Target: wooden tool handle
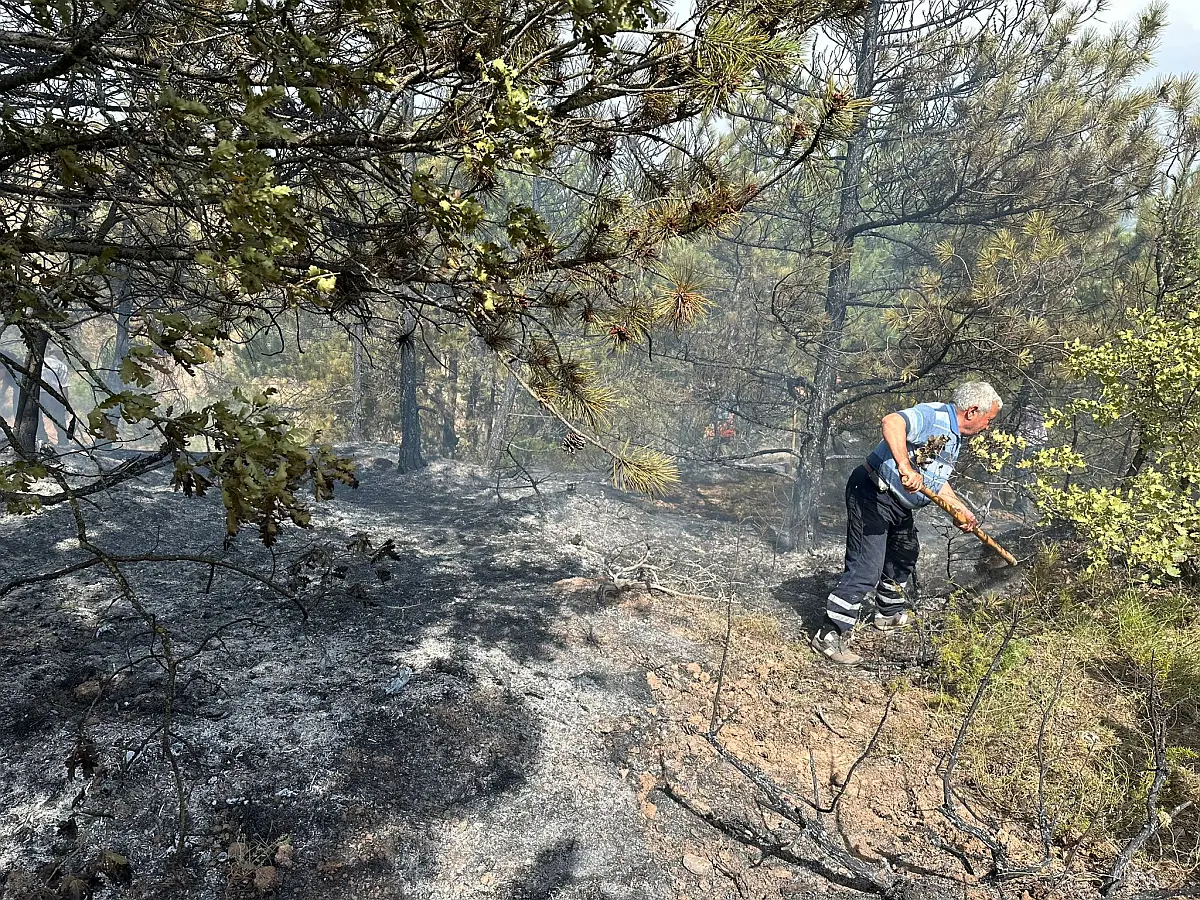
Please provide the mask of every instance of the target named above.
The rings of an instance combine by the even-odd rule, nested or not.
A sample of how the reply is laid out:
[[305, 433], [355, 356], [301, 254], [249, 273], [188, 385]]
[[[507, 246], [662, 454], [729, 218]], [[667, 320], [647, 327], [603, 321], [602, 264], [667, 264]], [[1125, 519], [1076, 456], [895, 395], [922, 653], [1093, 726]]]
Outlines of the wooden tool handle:
[[[999, 555], [1011, 566], [1017, 566], [1017, 559], [989, 535], [980, 528], [976, 526], [970, 529], [970, 533], [977, 537], [980, 541]], [[919, 489], [920, 493], [936, 504], [954, 519], [958, 524], [962, 525], [966, 522], [961, 518], [957, 510], [947, 501], [932, 491], [923, 484]]]

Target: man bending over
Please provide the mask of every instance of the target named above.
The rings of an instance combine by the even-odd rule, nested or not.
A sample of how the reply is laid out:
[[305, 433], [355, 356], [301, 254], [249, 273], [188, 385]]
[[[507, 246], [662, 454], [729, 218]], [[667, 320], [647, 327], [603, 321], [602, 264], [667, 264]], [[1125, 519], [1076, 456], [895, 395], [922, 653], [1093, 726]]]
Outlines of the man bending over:
[[[963, 530], [970, 531], [978, 522], [948, 484], [959, 454], [962, 437], [975, 436], [989, 427], [1003, 404], [995, 390], [986, 382], [966, 382], [957, 388], [950, 403], [924, 403], [883, 417], [881, 442], [851, 475], [846, 486], [847, 526], [845, 572], [827, 600], [826, 615], [811, 641], [814, 650], [841, 665], [857, 665], [863, 659], [845, 645], [859, 619], [864, 598], [873, 591], [875, 596], [874, 626], [885, 631], [904, 627], [912, 621], [905, 602], [905, 586], [917, 563], [919, 548], [913, 513], [932, 501], [918, 492], [923, 485], [960, 510]], [[942, 447], [936, 455], [918, 468], [914, 466], [915, 453], [932, 438]]]

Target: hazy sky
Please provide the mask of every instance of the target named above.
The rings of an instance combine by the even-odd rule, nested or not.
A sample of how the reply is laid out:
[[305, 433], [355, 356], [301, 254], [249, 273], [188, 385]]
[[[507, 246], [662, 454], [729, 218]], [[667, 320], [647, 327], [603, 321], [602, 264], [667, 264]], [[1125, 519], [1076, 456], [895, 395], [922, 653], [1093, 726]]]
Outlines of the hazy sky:
[[[1168, 12], [1168, 25], [1156, 58], [1157, 68], [1160, 73], [1181, 74], [1187, 72], [1200, 72], [1200, 0], [1167, 0]], [[1140, 11], [1150, 4], [1144, 0], [1111, 0], [1109, 8], [1098, 17], [1110, 23], [1132, 19]]]

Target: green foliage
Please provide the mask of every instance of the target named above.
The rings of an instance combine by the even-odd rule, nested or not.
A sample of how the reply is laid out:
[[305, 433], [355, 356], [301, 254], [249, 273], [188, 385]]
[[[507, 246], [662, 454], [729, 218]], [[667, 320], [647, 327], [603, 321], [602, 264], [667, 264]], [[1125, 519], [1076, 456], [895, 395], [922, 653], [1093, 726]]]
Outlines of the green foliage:
[[[616, 348], [649, 346], [655, 328], [681, 329], [696, 324], [709, 304], [686, 277], [654, 295], [657, 259], [684, 239], [728, 229], [759, 190], [726, 164], [730, 144], [712, 137], [741, 115], [738, 104], [794, 70], [804, 35], [819, 24], [853, 20], [855, 4], [705, 4], [689, 12], [686, 26], [662, 28], [668, 11], [654, 0], [587, 0], [537, 5], [497, 0], [435, 5], [389, 0], [278, 6], [259, 0], [220, 0], [203, 8], [155, 0], [147, 6], [116, 5], [84, 54], [37, 48], [63, 11], [41, 3], [28, 27], [29, 52], [5, 74], [11, 95], [0, 114], [0, 147], [7, 161], [0, 189], [32, 200], [19, 228], [0, 233], [0, 282], [4, 323], [50, 339], [97, 402], [74, 410], [94, 441], [161, 440], [173, 454], [207, 441], [208, 469], [181, 469], [180, 485], [198, 491], [220, 481], [232, 531], [253, 522], [270, 541], [279, 522], [307, 520], [293, 490], [304, 478], [323, 483], [337, 467], [287, 437], [295, 416], [270, 417], [237, 344], [259, 347], [265, 334], [275, 354], [303, 344], [310, 328], [343, 347], [345, 331], [378, 351], [419, 330], [424, 345], [445, 334], [472, 335], [528, 379], [540, 399], [583, 429], [607, 428], [617, 392], [597, 371], [594, 327]], [[615, 458], [622, 484], [658, 486], [666, 469], [653, 454], [633, 451]], [[854, 117], [841, 101], [815, 113], [815, 152], [833, 145]], [[311, 379], [344, 396], [348, 357], [323, 349], [314, 354], [332, 363]], [[0, 479], [6, 497], [24, 493], [31, 473], [4, 462]], [[259, 372], [282, 384], [307, 366], [278, 364]], [[394, 390], [376, 408], [384, 436], [397, 400]], [[222, 377], [247, 393], [214, 397]], [[309, 420], [332, 425], [340, 401]], [[442, 417], [453, 432], [457, 396]]]
[[[974, 695], [1000, 649], [1015, 613], [994, 599], [970, 608], [955, 606], [942, 623], [937, 645], [936, 674], [949, 694], [956, 701], [969, 701]], [[996, 674], [1001, 678], [1024, 661], [1029, 651], [1028, 643], [1021, 638], [1009, 640], [998, 660]]]
[[1200, 712], [1200, 640], [1200, 607], [1196, 596], [1180, 591], [1142, 590], [1131, 588], [1115, 596], [1100, 618], [1104, 626], [1091, 632], [1092, 651], [1097, 658], [1105, 659], [1125, 673], [1125, 677], [1133, 684], [1152, 682], [1158, 685], [1166, 704], [1189, 713], [1195, 719]]
[[913, 287], [902, 292], [900, 305], [884, 314], [884, 322], [896, 333], [904, 335], [904, 345], [910, 350], [908, 363], [898, 374], [899, 381], [913, 381], [928, 369], [929, 360], [938, 359], [940, 365], [955, 361], [967, 364], [985, 354], [995, 363], [988, 376], [995, 379], [1028, 371], [1039, 355], [1068, 336], [1073, 325], [1059, 312], [1053, 321], [1048, 316], [1067, 298], [1076, 273], [1062, 235], [1047, 214], [1038, 212], [1026, 217], [1017, 228], [999, 228], [983, 240], [969, 266], [947, 239], [932, 248], [940, 267], [921, 270]]
[[1013, 463], [1014, 457], [1024, 458], [1029, 446], [1027, 439], [1001, 429], [992, 429], [973, 438], [969, 443], [970, 451], [973, 459], [990, 473], [995, 475], [1001, 473], [1005, 467]]
[[[787, 512], [789, 532], [819, 507], [808, 486], [820, 483], [830, 444], [846, 433], [870, 440], [883, 413], [922, 400], [944, 398], [953, 383], [975, 376], [992, 379], [1007, 397], [1054, 384], [1054, 366], [1069, 341], [1089, 338], [1109, 325], [1113, 282], [1129, 277], [1137, 242], [1126, 235], [1132, 199], [1144, 194], [1173, 145], [1155, 123], [1175, 97], [1137, 80], [1165, 23], [1157, 10], [1117, 37], [1102, 40], [1089, 29], [1089, 8], [1037, 2], [981, 25], [921, 4], [865, 4], [864, 28], [832, 33], [818, 59], [834, 61], [823, 72], [800, 71], [741, 103], [753, 113], [728, 136], [740, 152], [727, 163], [760, 190], [737, 218], [712, 230], [713, 239], [669, 252], [665, 259], [704, 274], [721, 309], [676, 341], [653, 337], [674, 377], [662, 377], [662, 392], [686, 409], [685, 423], [658, 421], [658, 432], [672, 434], [683, 453], [712, 457], [702, 431], [719, 409], [736, 410], [739, 451], [795, 450], [797, 476]], [[677, 201], [655, 207], [648, 226], [666, 232], [688, 227], [687, 210]], [[776, 10], [752, 4], [716, 4], [711, 15], [767, 16]], [[664, 92], [650, 112], [661, 117], [676, 108], [676, 97]], [[838, 152], [819, 150], [835, 134]]]
[[579, 359], [564, 359], [548, 344], [534, 343], [528, 361], [529, 385], [538, 399], [554, 408], [571, 420], [582, 420], [592, 429], [603, 426], [605, 416], [615, 399], [612, 389], [598, 382], [596, 372], [586, 361]]
[[607, 55], [611, 49], [612, 40], [620, 31], [645, 29], [652, 25], [665, 21], [665, 14], [661, 6], [653, 0], [570, 0], [569, 4], [576, 34], [594, 54]]
[[257, 525], [263, 544], [272, 545], [283, 520], [305, 528], [312, 523], [308, 504], [296, 495], [303, 486], [308, 486], [315, 501], [332, 498], [335, 482], [357, 487], [352, 464], [335, 456], [330, 445], [308, 446], [303, 436], [270, 410], [269, 393], [248, 397], [235, 390], [232, 400], [214, 404], [195, 416], [181, 417], [191, 422], [194, 435], [203, 437], [214, 449], [195, 458], [182, 452], [176, 455], [172, 485], [188, 495], [203, 495], [215, 483], [219, 484], [226, 513], [226, 530], [231, 537], [247, 524]]
[[672, 458], [654, 450], [643, 448], [630, 448], [627, 444], [621, 452], [613, 456], [612, 469], [612, 484], [619, 489], [631, 491], [652, 496], [665, 494], [670, 486], [680, 480], [677, 466]]
[[37, 511], [39, 504], [37, 495], [31, 492], [31, 488], [48, 474], [45, 465], [19, 460], [0, 468], [0, 492], [4, 492], [6, 511], [11, 514], [28, 514]]
[[653, 307], [653, 315], [655, 319], [664, 323], [677, 333], [697, 323], [711, 309], [712, 303], [703, 293], [704, 286], [703, 281], [690, 270], [680, 269], [670, 274], [669, 283], [659, 291]]
[[1132, 425], [1140, 443], [1133, 465], [1110, 484], [1090, 484], [1075, 477], [1063, 488], [1059, 475], [1087, 471], [1084, 455], [1059, 446], [1036, 453], [1025, 465], [1038, 472], [1033, 493], [1044, 510], [1076, 527], [1096, 565], [1124, 562], [1141, 570], [1147, 578], [1157, 581], [1200, 572], [1200, 406], [1194, 400], [1200, 393], [1200, 313], [1193, 307], [1195, 297], [1179, 298], [1157, 310], [1128, 310], [1129, 325], [1109, 340], [1091, 344], [1078, 342], [1069, 349], [1066, 368], [1076, 380], [1097, 385], [1096, 395], [1075, 400], [1053, 414], [1047, 424], [1062, 426], [1082, 416], [1104, 427], [1120, 423]]
[[204, 496], [214, 484], [219, 486], [226, 513], [226, 533], [232, 536], [249, 524], [257, 527], [264, 544], [271, 545], [285, 520], [304, 528], [312, 522], [309, 504], [297, 494], [302, 487], [309, 487], [314, 501], [332, 498], [335, 483], [357, 486], [352, 464], [336, 456], [328, 444], [310, 446], [307, 436], [277, 414], [270, 400], [273, 389], [249, 397], [235, 388], [232, 397], [194, 411], [177, 412], [171, 408], [162, 409], [158, 399], [149, 393], [128, 390], [111, 395], [88, 414], [90, 431], [113, 441], [118, 435], [116, 420], [157, 429], [174, 460], [173, 486], [189, 496]]
[[1010, 669], [991, 685], [978, 709], [963, 749], [965, 774], [990, 807], [1037, 828], [1039, 780], [1054, 836], [1068, 844], [1089, 831], [1096, 844], [1117, 840], [1124, 830], [1135, 826], [1144, 807], [1144, 746], [1131, 726], [1135, 721], [1130, 698], [1107, 696], [1088, 680], [1083, 662], [1060, 652], [1063, 647], [1041, 641], [1034, 643], [1024, 666]]

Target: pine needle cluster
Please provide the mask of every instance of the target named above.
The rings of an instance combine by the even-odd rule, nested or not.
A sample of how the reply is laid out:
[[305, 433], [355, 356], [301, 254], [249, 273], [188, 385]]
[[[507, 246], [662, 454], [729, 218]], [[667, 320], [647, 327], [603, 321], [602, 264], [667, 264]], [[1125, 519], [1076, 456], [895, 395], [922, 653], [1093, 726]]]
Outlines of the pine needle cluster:
[[570, 421], [582, 423], [593, 431], [603, 428], [608, 413], [616, 399], [616, 394], [611, 388], [601, 383], [593, 366], [579, 359], [564, 359], [560, 354], [558, 348], [546, 342], [536, 341], [530, 348], [524, 361], [528, 375], [528, 386], [541, 403], [550, 406]]
[[679, 481], [679, 471], [674, 459], [660, 452], [647, 448], [632, 448], [627, 445], [613, 457], [611, 475], [613, 485], [619, 489], [652, 496], [661, 496], [666, 494], [671, 486]]

